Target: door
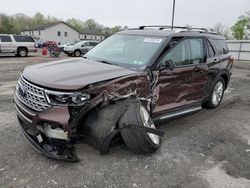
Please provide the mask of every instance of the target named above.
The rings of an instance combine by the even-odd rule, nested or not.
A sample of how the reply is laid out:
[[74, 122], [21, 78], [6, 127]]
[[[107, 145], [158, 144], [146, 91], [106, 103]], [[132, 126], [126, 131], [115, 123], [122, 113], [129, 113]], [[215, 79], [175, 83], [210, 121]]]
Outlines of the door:
[[81, 45], [81, 51], [83, 54], [87, 53], [90, 47], [90, 42], [85, 42], [85, 43]]
[[1, 52], [4, 53], [14, 52], [12, 41], [11, 37], [7, 35], [2, 35], [0, 36], [1, 44]]
[[[204, 46], [202, 38], [188, 38], [179, 41], [164, 55], [159, 62], [158, 66], [158, 81], [155, 86], [153, 93], [155, 100], [155, 106], [153, 110], [153, 116], [158, 116], [163, 114], [169, 111], [201, 102], [204, 94], [204, 89], [206, 82], [208, 69], [205, 61], [204, 52]], [[172, 63], [175, 67], [171, 70], [170, 68], [162, 68], [167, 61]]]

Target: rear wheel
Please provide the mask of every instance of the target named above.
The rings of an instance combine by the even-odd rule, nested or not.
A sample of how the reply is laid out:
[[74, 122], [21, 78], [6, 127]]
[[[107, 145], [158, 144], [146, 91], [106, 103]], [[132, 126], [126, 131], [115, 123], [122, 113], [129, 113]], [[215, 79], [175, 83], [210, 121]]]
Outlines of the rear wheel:
[[25, 48], [19, 48], [17, 52], [17, 55], [20, 57], [27, 57], [28, 53], [28, 50]]
[[208, 100], [204, 103], [204, 106], [211, 109], [214, 108], [218, 107], [220, 104], [222, 100], [224, 93], [225, 88], [225, 84], [224, 79], [220, 77], [221, 78], [219, 78], [214, 82], [213, 89], [210, 95]]
[[[161, 137], [155, 134], [133, 129], [129, 129], [125, 128], [121, 130], [121, 135], [129, 149], [136, 153], [144, 153], [142, 154], [152, 153], [155, 151], [160, 148], [162, 140]], [[138, 104], [132, 104], [123, 115], [119, 121], [119, 127], [121, 127], [127, 124], [132, 124], [133, 126], [140, 127], [146, 127], [150, 128], [155, 129], [155, 126], [147, 110], [141, 104], [137, 103]]]

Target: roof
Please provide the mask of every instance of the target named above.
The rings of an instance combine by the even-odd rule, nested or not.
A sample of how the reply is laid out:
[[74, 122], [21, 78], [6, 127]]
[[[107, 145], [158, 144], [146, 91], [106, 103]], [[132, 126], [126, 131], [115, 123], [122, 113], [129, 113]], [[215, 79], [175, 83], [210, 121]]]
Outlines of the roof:
[[219, 35], [207, 32], [195, 31], [176, 30], [169, 30], [147, 29], [129, 29], [131, 30], [127, 30], [116, 33], [119, 34], [136, 35], [147, 36], [164, 37], [172, 37], [176, 36], [182, 37], [186, 36], [195, 37], [195, 36], [200, 37], [204, 36], [216, 39], [224, 39], [224, 37]]
[[76, 31], [79, 32], [77, 29], [71, 26], [65, 22], [61, 21], [57, 21], [59, 22], [51, 22], [43, 24], [39, 24], [37, 25], [31, 26], [27, 29], [23, 30], [24, 31], [31, 31], [40, 30], [44, 30], [57, 25], [60, 24], [64, 24]]
[[104, 36], [104, 34], [92, 32], [86, 31], [87, 32], [81, 31], [80, 34], [85, 35], [93, 35]]

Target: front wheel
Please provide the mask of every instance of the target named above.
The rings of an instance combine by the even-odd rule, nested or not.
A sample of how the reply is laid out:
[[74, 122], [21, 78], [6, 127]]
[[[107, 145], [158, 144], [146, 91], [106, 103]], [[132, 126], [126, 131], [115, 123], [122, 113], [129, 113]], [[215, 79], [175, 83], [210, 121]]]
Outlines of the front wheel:
[[[160, 148], [162, 141], [161, 137], [158, 135], [139, 130], [129, 129], [125, 128], [121, 130], [121, 134], [124, 141], [129, 148], [131, 150], [136, 153], [144, 153], [142, 154], [152, 153], [158, 149]], [[130, 106], [120, 119], [118, 123], [120, 127], [131, 124], [136, 127], [135, 128], [145, 127], [153, 129], [155, 129], [155, 126], [148, 112], [145, 107], [138, 103], [137, 103], [130, 105]]]
[[219, 78], [214, 82], [213, 89], [210, 95], [208, 100], [204, 103], [204, 106], [211, 109], [215, 108], [219, 106], [222, 100], [224, 93], [225, 88], [225, 84], [224, 79], [220, 77], [221, 78]]
[[81, 55], [81, 51], [79, 50], [75, 50], [74, 55], [76, 57], [80, 57]]

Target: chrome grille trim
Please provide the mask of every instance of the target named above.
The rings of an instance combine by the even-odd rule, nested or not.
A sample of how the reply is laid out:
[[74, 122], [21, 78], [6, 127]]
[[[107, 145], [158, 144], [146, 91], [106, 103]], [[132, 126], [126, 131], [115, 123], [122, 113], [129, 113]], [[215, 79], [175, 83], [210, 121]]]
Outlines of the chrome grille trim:
[[[17, 83], [16, 90], [16, 95], [19, 100], [26, 106], [36, 111], [41, 112], [49, 108], [50, 106], [47, 101], [45, 95], [45, 89], [30, 83], [21, 76], [18, 81]], [[20, 90], [21, 90], [23, 89], [25, 90], [25, 94], [21, 94]]]

